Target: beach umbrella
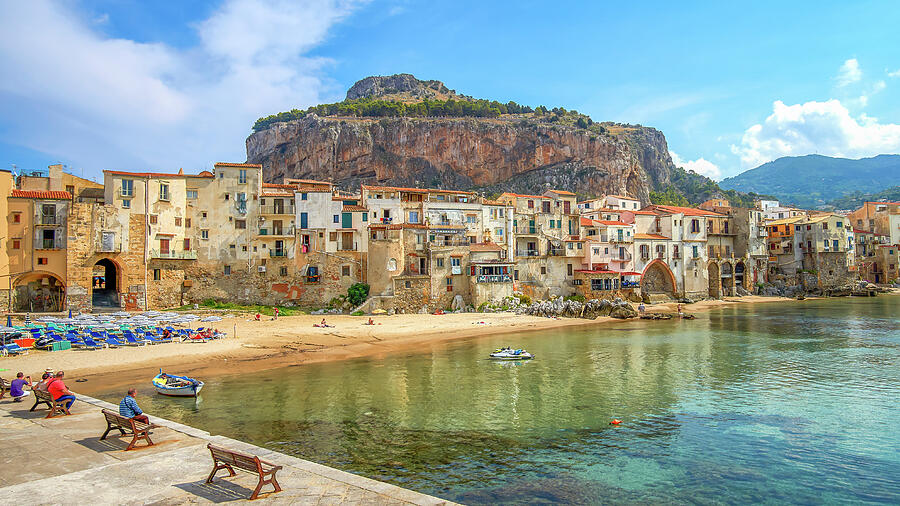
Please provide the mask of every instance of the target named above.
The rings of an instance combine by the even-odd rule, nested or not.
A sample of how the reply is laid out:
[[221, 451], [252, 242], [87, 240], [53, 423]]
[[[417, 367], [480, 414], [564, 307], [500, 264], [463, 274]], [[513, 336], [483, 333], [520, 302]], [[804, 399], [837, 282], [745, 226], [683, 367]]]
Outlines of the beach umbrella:
[[68, 317], [70, 320], [73, 316], [72, 310], [70, 309], [69, 308]]
[[9, 314], [7, 317], [7, 327], [12, 327], [12, 324], [11, 317]]

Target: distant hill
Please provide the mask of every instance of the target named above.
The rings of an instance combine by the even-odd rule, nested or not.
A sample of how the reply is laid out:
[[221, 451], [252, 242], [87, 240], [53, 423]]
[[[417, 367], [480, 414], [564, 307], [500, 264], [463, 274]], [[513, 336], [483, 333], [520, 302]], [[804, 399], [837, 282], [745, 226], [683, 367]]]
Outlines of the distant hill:
[[814, 208], [825, 205], [839, 198], [856, 193], [875, 193], [890, 187], [900, 185], [900, 155], [882, 155], [857, 160], [816, 155], [807, 155], [799, 157], [783, 157], [742, 173], [737, 176], [722, 180], [719, 184], [722, 188], [773, 195], [785, 203], [801, 207]]
[[876, 193], [867, 194], [856, 192], [851, 194], [829, 202], [829, 205], [836, 209], [851, 210], [856, 209], [862, 206], [864, 202], [871, 202], [886, 201], [895, 202], [900, 201], [900, 186], [894, 186]]

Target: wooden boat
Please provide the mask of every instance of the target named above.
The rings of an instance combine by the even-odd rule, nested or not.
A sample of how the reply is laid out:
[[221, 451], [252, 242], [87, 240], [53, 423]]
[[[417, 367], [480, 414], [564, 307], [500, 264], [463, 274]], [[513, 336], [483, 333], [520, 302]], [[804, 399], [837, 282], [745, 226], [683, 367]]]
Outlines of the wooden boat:
[[169, 396], [190, 397], [196, 397], [200, 392], [204, 384], [203, 382], [189, 377], [166, 374], [160, 370], [159, 374], [153, 378], [152, 383], [158, 394]]

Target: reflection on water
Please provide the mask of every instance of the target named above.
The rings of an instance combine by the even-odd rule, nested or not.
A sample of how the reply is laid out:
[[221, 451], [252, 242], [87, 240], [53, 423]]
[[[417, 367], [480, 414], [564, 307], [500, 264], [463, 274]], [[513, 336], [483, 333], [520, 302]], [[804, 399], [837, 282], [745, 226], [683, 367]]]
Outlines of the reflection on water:
[[[694, 321], [633, 322], [623, 325], [514, 335], [438, 345], [416, 354], [400, 354], [381, 359], [301, 366], [232, 378], [208, 379], [199, 404], [193, 400], [143, 396], [140, 401], [147, 412], [381, 480], [466, 503], [523, 502], [825, 502], [864, 501], [897, 503], [900, 499], [900, 435], [897, 430], [900, 417], [900, 297], [881, 297], [732, 307], [701, 315]], [[537, 354], [535, 361], [498, 363], [484, 359], [490, 351], [507, 344]], [[101, 397], [117, 402], [117, 391]], [[612, 418], [624, 420], [622, 426], [610, 426]]]

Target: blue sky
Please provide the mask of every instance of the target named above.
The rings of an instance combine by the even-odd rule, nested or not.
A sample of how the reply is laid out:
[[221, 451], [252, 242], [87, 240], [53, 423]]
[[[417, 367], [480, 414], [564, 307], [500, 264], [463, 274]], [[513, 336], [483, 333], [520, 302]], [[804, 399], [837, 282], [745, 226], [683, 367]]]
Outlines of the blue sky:
[[342, 99], [346, 89], [364, 76], [408, 72], [424, 79], [439, 79], [458, 91], [477, 97], [576, 109], [598, 120], [639, 123], [663, 130], [676, 163], [719, 179], [781, 156], [815, 153], [855, 158], [900, 150], [900, 7], [895, 2], [681, 2], [583, 2], [560, 2], [550, 11], [546, 2], [237, 0], [171, 1], [0, 0], [0, 65], [6, 75], [0, 82], [0, 168], [38, 169], [55, 162], [66, 163], [74, 173], [98, 176], [103, 169], [201, 170], [218, 161], [243, 161], [244, 141], [255, 118], [279, 111]]

